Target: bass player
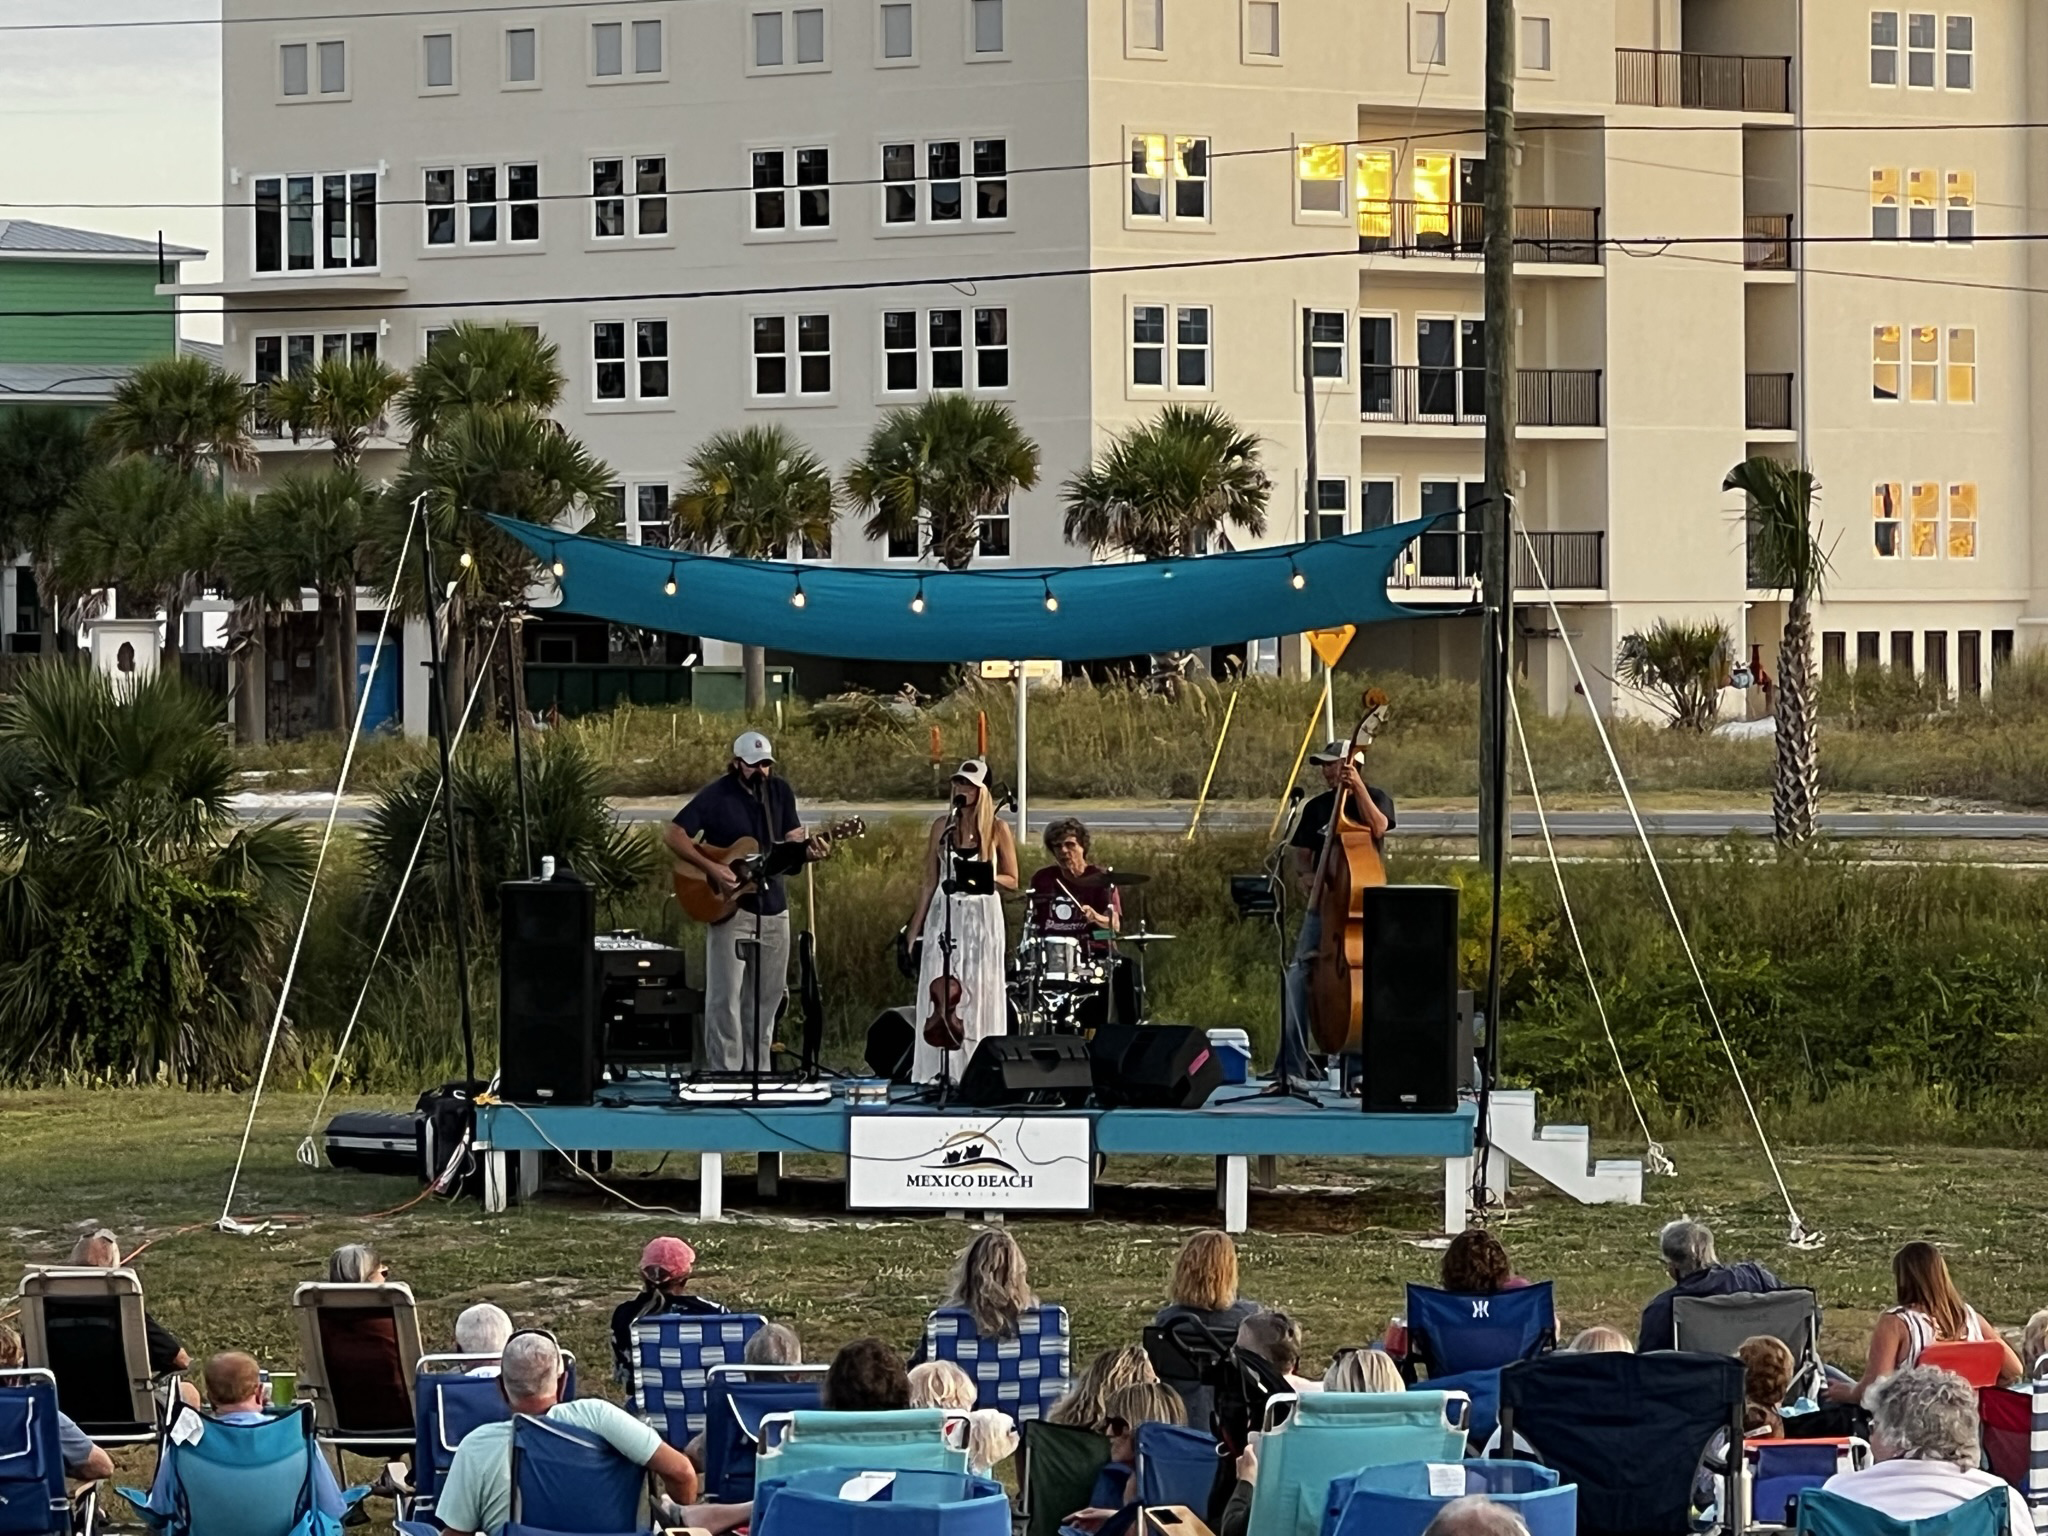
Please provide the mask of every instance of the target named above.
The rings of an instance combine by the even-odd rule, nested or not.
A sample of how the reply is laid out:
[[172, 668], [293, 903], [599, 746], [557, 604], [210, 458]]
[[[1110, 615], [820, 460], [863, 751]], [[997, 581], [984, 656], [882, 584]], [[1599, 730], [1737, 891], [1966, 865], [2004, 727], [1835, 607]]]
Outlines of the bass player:
[[[703, 1070], [721, 1074], [771, 1070], [775, 1024], [787, 995], [791, 940], [787, 896], [781, 876], [739, 896], [734, 915], [707, 928]], [[805, 833], [792, 787], [776, 775], [772, 744], [760, 731], [747, 731], [735, 739], [727, 771], [692, 797], [663, 832], [666, 846], [681, 862], [698, 868], [716, 891], [731, 892], [740, 884], [733, 870], [699, 845], [726, 848], [750, 839], [763, 849], [781, 842], [802, 842], [811, 862], [827, 858], [830, 845]]]
[[1334, 739], [1308, 760], [1319, 768], [1327, 789], [1304, 805], [1290, 843], [1298, 887], [1306, 898], [1305, 915], [1286, 980], [1286, 1009], [1282, 1027], [1281, 1058], [1285, 1073], [1296, 1082], [1306, 1081], [1309, 1074], [1308, 1040], [1310, 1033], [1308, 998], [1310, 973], [1321, 942], [1322, 921], [1315, 886], [1317, 867], [1341, 791], [1348, 794], [1350, 814], [1369, 828], [1377, 847], [1395, 827], [1395, 804], [1389, 793], [1364, 781], [1359, 765], [1364, 755], [1347, 762], [1348, 742]]

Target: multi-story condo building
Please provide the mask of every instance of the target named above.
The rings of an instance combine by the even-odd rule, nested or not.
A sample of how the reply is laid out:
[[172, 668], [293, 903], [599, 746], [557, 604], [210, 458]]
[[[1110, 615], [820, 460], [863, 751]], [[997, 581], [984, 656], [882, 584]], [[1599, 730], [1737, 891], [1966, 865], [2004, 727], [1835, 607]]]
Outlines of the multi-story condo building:
[[[559, 344], [570, 380], [565, 422], [619, 473], [627, 537], [657, 536], [689, 448], [714, 430], [779, 419], [835, 465], [852, 459], [883, 409], [946, 388], [1007, 400], [1044, 451], [1045, 479], [984, 530], [984, 561], [1068, 562], [1057, 487], [1111, 435], [1170, 401], [1215, 402], [1262, 436], [1274, 485], [1272, 541], [1458, 513], [1402, 560], [1391, 581], [1417, 619], [1368, 632], [1355, 660], [1470, 673], [1481, 457], [1482, 0], [668, 0], [516, 10], [445, 0], [429, 14], [327, 20], [320, 0], [226, 0], [226, 281], [182, 291], [225, 294], [227, 357], [258, 380], [336, 348], [372, 348], [403, 368], [459, 316], [537, 326]], [[1826, 664], [1909, 664], [1973, 691], [2045, 612], [2048, 544], [2030, 519], [2035, 246], [2021, 239], [2044, 195], [2027, 122], [2048, 40], [2022, 0], [1926, 11], [1817, 0], [1524, 0], [1519, 18], [1519, 512], [1535, 539], [1517, 558], [1524, 673], [1553, 710], [1574, 686], [1532, 566], [1546, 569], [1602, 705], [1616, 639], [1661, 617], [1719, 617], [1771, 667], [1781, 605], [1748, 587], [1742, 507], [1720, 485], [1750, 453], [1807, 454], [1821, 480], [1834, 569], [1820, 620]], [[866, 540], [850, 519], [821, 558], [863, 565], [916, 557]], [[1317, 421], [1317, 485], [1304, 486], [1305, 412]]]

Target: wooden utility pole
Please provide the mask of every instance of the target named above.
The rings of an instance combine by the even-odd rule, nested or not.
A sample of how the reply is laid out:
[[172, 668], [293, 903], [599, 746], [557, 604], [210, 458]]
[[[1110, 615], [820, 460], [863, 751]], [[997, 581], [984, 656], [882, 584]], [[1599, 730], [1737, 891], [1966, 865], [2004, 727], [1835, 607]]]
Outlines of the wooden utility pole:
[[1486, 866], [1504, 858], [1507, 842], [1506, 766], [1509, 665], [1513, 641], [1513, 532], [1514, 452], [1518, 401], [1513, 277], [1516, 143], [1514, 108], [1517, 18], [1514, 0], [1487, 0], [1485, 61], [1484, 311], [1485, 377], [1484, 500], [1481, 574], [1485, 612], [1481, 653], [1480, 858]]

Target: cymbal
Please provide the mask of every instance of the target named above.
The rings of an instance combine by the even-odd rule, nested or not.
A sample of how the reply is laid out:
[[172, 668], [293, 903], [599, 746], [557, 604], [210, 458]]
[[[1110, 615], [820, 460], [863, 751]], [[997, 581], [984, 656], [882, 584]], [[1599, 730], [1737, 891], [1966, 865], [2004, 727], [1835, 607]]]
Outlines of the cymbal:
[[1141, 928], [1120, 933], [1118, 937], [1120, 942], [1140, 945], [1174, 940], [1179, 936], [1168, 933], [1153, 932]]
[[1133, 871], [1107, 870], [1089, 880], [1089, 884], [1116, 887], [1132, 887], [1148, 883], [1152, 877], [1145, 873]]

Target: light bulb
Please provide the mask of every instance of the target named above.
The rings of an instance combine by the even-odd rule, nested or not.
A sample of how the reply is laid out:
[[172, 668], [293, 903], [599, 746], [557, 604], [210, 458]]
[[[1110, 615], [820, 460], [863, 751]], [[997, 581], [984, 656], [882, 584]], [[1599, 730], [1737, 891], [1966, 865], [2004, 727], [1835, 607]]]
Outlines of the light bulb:
[[566, 574], [564, 562], [557, 557], [552, 564], [551, 570], [553, 575], [558, 578], [562, 577]]
[[669, 596], [675, 596], [678, 590], [678, 583], [672, 573], [664, 585], [664, 593]]
[[803, 609], [808, 601], [806, 595], [800, 585], [792, 593], [789, 600], [791, 605], [798, 609]]
[[924, 597], [921, 592], [912, 599], [910, 606], [912, 613], [923, 614], [926, 606]]
[[1056, 596], [1048, 593], [1044, 600], [1045, 609], [1049, 612], [1057, 612], [1059, 608], [1059, 602]]
[[1293, 573], [1291, 577], [1291, 586], [1298, 591], [1305, 588], [1306, 582], [1305, 576], [1297, 569]]
[[467, 550], [463, 550], [459, 556], [458, 563], [464, 570], [472, 567], [474, 563], [473, 555]]

